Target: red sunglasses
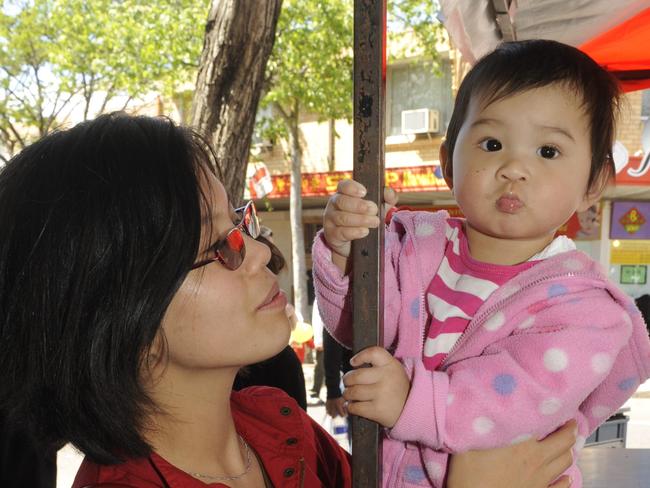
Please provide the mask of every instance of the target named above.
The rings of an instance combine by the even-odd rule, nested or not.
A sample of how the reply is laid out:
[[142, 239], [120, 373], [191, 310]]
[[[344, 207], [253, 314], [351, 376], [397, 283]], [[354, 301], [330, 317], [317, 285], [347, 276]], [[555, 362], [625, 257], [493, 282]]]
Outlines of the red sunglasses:
[[246, 253], [245, 241], [242, 232], [255, 239], [260, 235], [260, 226], [255, 207], [253, 201], [249, 201], [246, 205], [235, 210], [242, 220], [232, 229], [228, 233], [225, 238], [218, 241], [207, 251], [213, 256], [192, 265], [191, 270], [193, 270], [211, 263], [217, 261], [230, 270], [235, 270], [239, 268], [244, 260]]

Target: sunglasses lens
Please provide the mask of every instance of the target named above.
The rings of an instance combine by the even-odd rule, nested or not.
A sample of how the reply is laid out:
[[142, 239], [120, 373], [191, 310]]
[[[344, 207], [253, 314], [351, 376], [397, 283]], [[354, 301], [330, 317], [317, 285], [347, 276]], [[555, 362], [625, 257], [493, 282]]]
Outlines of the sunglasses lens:
[[234, 228], [227, 236], [221, 245], [218, 250], [219, 253], [224, 265], [231, 270], [237, 269], [243, 262], [245, 255], [245, 245], [243, 235], [239, 229]]

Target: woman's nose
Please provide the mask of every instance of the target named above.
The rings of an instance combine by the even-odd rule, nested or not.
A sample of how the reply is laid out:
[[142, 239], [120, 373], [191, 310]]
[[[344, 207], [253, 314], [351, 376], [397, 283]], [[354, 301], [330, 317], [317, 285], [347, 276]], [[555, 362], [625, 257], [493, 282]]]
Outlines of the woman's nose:
[[246, 242], [246, 247], [247, 249], [244, 264], [251, 267], [249, 268], [256, 271], [259, 268], [265, 267], [270, 262], [272, 253], [270, 249], [266, 244], [247, 235], [245, 236]]

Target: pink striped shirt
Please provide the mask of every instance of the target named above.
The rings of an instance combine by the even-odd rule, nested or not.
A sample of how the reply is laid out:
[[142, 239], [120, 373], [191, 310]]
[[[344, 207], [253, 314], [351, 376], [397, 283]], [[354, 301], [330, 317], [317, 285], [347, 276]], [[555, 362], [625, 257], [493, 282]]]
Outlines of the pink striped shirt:
[[429, 314], [428, 331], [424, 346], [423, 361], [426, 368], [432, 370], [438, 368], [448, 353], [465, 330], [479, 308], [495, 290], [519, 273], [533, 266], [538, 261], [529, 261], [515, 265], [498, 265], [481, 262], [474, 259], [470, 255], [467, 241], [463, 228], [463, 219], [449, 218], [447, 222], [446, 235], [447, 241], [444, 257], [435, 276], [429, 285], [426, 292], [427, 310]]

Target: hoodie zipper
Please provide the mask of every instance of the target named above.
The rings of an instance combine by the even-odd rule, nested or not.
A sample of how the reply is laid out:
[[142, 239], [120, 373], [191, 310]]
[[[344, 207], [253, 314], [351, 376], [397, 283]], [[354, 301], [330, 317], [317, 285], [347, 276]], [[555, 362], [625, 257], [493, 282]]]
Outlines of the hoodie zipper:
[[471, 320], [470, 324], [465, 331], [452, 347], [443, 360], [439, 367], [440, 370], [443, 370], [452, 354], [462, 345], [466, 343], [471, 333], [484, 323], [494, 312], [513, 302], [520, 294], [544, 282], [556, 280], [562, 278], [579, 277], [597, 279], [600, 275], [593, 273], [585, 273], [569, 272], [567, 273], [560, 273], [549, 275], [527, 283], [514, 293], [492, 305], [478, 316]]

